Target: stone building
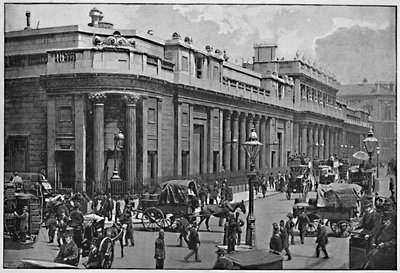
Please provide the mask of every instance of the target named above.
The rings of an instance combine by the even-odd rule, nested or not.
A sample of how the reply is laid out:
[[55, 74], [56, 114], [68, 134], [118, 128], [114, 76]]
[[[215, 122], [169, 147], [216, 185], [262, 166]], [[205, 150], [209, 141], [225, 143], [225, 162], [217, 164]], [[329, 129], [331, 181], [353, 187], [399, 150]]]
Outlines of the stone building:
[[380, 148], [380, 160], [387, 162], [393, 158], [396, 158], [397, 136], [397, 128], [396, 124], [397, 120], [397, 114], [396, 110], [397, 106], [397, 89], [394, 82], [377, 82], [373, 84], [368, 83], [365, 78], [361, 84], [355, 84], [343, 85], [339, 87], [338, 98], [346, 101], [349, 105], [366, 110], [370, 115], [374, 130], [374, 136], [378, 139]]
[[[5, 171], [35, 172], [44, 167], [47, 171], [49, 181], [57, 187], [74, 187], [80, 190], [103, 191], [107, 189], [115, 165], [123, 181], [131, 189], [138, 190], [168, 178], [195, 176], [207, 176], [211, 179], [222, 172], [227, 176], [233, 174], [244, 177], [248, 165], [244, 150], [240, 144], [246, 141], [251, 128], [255, 127], [260, 140], [264, 145], [255, 166], [262, 172], [287, 168], [287, 155], [301, 153], [325, 159], [331, 154], [337, 154], [341, 143], [349, 143], [358, 151], [370, 127], [367, 111], [350, 108], [336, 98], [338, 84], [336, 80], [303, 60], [275, 61], [275, 46], [256, 45], [254, 63], [242, 67], [228, 62], [224, 52], [207, 45], [204, 51], [195, 47], [191, 38], [174, 33], [170, 40], [163, 40], [147, 32], [136, 30], [115, 30], [112, 24], [102, 21], [103, 14], [94, 8], [90, 13], [92, 22], [85, 26], [78, 25], [7, 32], [5, 36]], [[114, 136], [121, 131], [124, 136], [124, 147], [115, 151]], [[235, 138], [240, 145], [232, 145]]]

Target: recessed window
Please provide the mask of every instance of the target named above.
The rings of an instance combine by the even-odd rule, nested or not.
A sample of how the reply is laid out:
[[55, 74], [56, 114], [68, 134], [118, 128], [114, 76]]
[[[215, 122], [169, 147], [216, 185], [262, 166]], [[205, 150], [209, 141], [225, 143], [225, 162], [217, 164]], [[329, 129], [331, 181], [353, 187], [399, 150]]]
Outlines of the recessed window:
[[60, 115], [59, 116], [59, 121], [62, 122], [71, 122], [72, 120], [72, 107], [70, 106], [60, 106], [59, 111]]
[[189, 118], [188, 113], [183, 113], [182, 116], [182, 125], [184, 126], [188, 126], [189, 124]]
[[148, 123], [151, 124], [155, 124], [156, 122], [156, 113], [155, 109], [151, 108], [149, 108], [148, 111]]
[[188, 71], [188, 57], [184, 56], [182, 56], [182, 70], [187, 71]]

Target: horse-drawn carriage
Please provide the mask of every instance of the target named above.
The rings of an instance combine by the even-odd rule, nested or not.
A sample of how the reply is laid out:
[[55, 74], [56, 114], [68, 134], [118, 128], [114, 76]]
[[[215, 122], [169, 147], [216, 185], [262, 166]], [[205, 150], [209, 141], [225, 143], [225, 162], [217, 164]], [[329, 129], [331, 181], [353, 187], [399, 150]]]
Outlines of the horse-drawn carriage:
[[[34, 243], [39, 233], [41, 222], [41, 216], [40, 201], [38, 197], [29, 193], [20, 192], [16, 192], [14, 185], [5, 185], [4, 206], [4, 234], [10, 236], [13, 240], [18, 241], [18, 239], [21, 243], [26, 244]], [[27, 234], [21, 233], [20, 226], [21, 219], [15, 214], [22, 215], [24, 208], [27, 208], [28, 218], [26, 221], [28, 222], [28, 229], [26, 233]]]
[[316, 201], [312, 199], [307, 203], [298, 203], [293, 206], [293, 214], [298, 215], [300, 210], [305, 210], [310, 222], [307, 231], [310, 235], [315, 235], [317, 230], [318, 223], [320, 219], [326, 220], [326, 224], [329, 224], [336, 236], [343, 237], [348, 237], [354, 228], [354, 224], [353, 220], [356, 216], [356, 212], [359, 211], [359, 203], [361, 195], [361, 188], [359, 185], [351, 184], [345, 184], [333, 183], [328, 185], [322, 185], [318, 188]]
[[190, 220], [190, 216], [199, 205], [198, 197], [198, 189], [195, 180], [170, 180], [160, 184], [161, 192], [154, 194], [144, 194], [139, 200], [139, 206], [137, 213], [142, 213], [141, 221], [143, 226], [146, 230], [153, 231], [157, 230], [161, 228], [166, 229], [174, 229], [180, 217], [181, 211], [189, 221]]
[[312, 186], [311, 178], [312, 180], [312, 175], [309, 170], [308, 165], [291, 165], [290, 168], [291, 177], [287, 185], [286, 192], [286, 196], [289, 201], [292, 193], [299, 193], [301, 197], [306, 197]]

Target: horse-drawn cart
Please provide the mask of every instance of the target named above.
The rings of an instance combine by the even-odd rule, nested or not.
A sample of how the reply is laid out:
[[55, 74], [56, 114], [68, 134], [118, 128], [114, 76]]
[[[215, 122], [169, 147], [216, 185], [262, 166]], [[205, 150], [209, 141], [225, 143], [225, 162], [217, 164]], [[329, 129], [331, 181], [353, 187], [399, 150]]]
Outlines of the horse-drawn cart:
[[154, 231], [161, 228], [166, 229], [173, 229], [180, 217], [181, 211], [188, 218], [193, 213], [195, 208], [199, 206], [197, 197], [198, 193], [196, 182], [193, 180], [172, 180], [160, 184], [161, 188], [161, 192], [158, 194], [150, 194], [144, 195], [139, 201], [139, 208], [142, 212], [142, 224], [145, 229], [150, 231]]
[[291, 177], [288, 182], [286, 192], [286, 196], [289, 201], [292, 193], [298, 193], [301, 197], [305, 197], [308, 193], [312, 186], [311, 179], [312, 174], [311, 174], [309, 169], [307, 165], [299, 165], [295, 166], [293, 164], [290, 168]]

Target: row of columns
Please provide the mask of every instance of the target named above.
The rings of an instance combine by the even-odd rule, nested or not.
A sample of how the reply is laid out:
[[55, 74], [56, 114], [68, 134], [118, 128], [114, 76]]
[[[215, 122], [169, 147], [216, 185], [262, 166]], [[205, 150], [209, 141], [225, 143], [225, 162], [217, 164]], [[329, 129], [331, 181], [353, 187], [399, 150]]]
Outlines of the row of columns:
[[[281, 159], [280, 163], [275, 162], [274, 167], [280, 166], [282, 167], [286, 166], [286, 150], [291, 150], [284, 146], [285, 142], [278, 146], [279, 145], [272, 146], [271, 144], [276, 141], [277, 130], [271, 128], [276, 126], [276, 118], [260, 115], [235, 111], [225, 110], [223, 116], [223, 141], [222, 145], [223, 157], [223, 165], [226, 172], [232, 171], [245, 170], [248, 168], [248, 159], [245, 151], [241, 144], [247, 141], [247, 137], [253, 127], [255, 129], [258, 135], [258, 139], [263, 145], [255, 164], [256, 169], [267, 167], [271, 167], [271, 150], [281, 153], [281, 157], [275, 157]], [[232, 141], [235, 137], [237, 140], [237, 145], [236, 149], [233, 148]], [[284, 127], [282, 134], [284, 140], [286, 135], [286, 128]], [[286, 142], [289, 143], [290, 139], [286, 139]]]
[[326, 159], [331, 155], [336, 155], [340, 156], [340, 145], [346, 142], [345, 131], [340, 128], [309, 122], [301, 122], [299, 123], [295, 123], [294, 128], [294, 145], [294, 153], [300, 154], [304, 154], [312, 158]]
[[[106, 189], [101, 188], [105, 181], [104, 180], [104, 103], [107, 97], [106, 93], [95, 93], [89, 96], [89, 98], [93, 103], [94, 107], [93, 119], [93, 168], [96, 191], [101, 191]], [[132, 182], [132, 187], [136, 182], [136, 171], [137, 173], [136, 164], [136, 118], [136, 107], [139, 100], [140, 96], [136, 94], [125, 94], [120, 97], [125, 102], [126, 108], [126, 132], [124, 132], [125, 138], [125, 176], [126, 180]]]

